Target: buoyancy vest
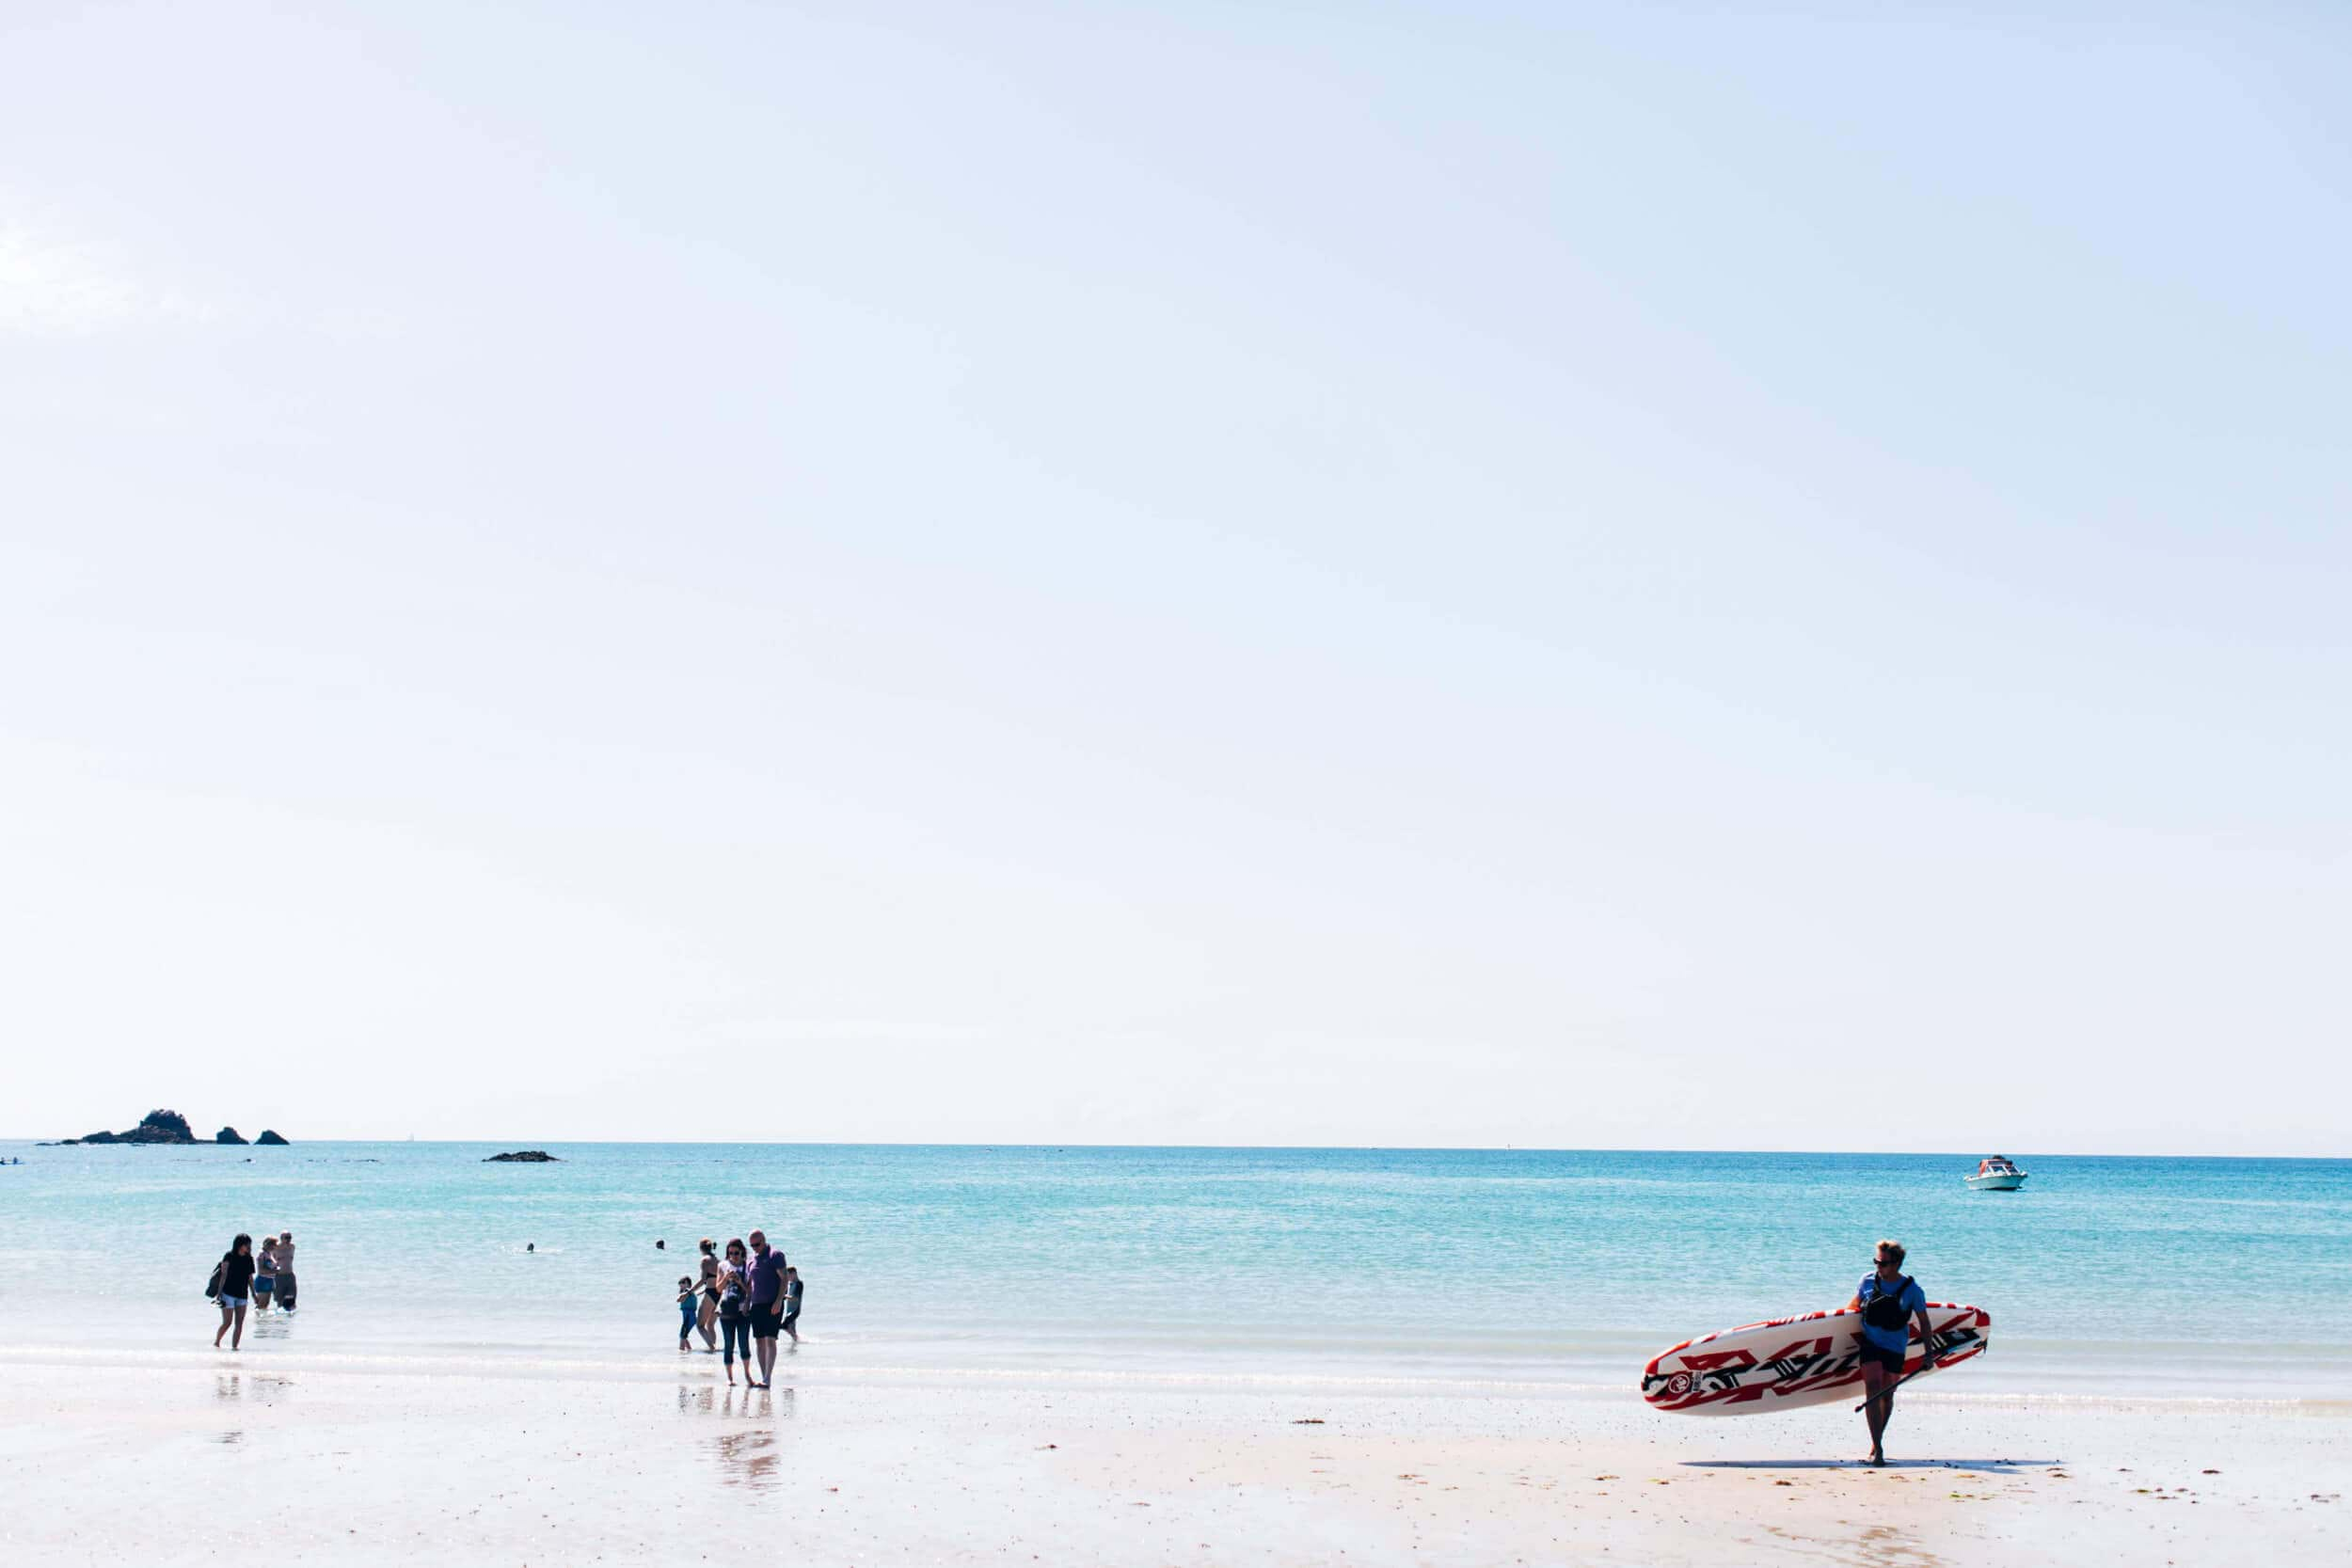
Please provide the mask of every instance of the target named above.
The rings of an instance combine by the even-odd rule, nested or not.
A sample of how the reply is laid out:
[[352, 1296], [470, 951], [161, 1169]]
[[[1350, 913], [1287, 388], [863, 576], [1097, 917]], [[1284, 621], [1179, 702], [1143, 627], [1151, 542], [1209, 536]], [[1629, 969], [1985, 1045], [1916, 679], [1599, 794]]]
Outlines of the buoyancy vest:
[[1900, 1278], [1890, 1291], [1875, 1274], [1868, 1278], [1873, 1291], [1864, 1307], [1864, 1320], [1869, 1326], [1883, 1330], [1901, 1330], [1910, 1315], [1901, 1305], [1901, 1299], [1915, 1282], [1908, 1276]]

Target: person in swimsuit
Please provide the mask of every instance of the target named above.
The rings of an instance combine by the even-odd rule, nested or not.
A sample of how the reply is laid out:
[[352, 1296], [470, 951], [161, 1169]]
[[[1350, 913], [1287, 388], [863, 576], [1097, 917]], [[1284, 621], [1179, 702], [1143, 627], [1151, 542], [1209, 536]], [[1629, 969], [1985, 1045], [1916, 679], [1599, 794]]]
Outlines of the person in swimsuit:
[[1846, 1309], [1861, 1312], [1860, 1369], [1866, 1391], [1865, 1412], [1871, 1442], [1868, 1465], [1883, 1465], [1883, 1439], [1893, 1408], [1895, 1385], [1903, 1377], [1912, 1323], [1915, 1316], [1925, 1366], [1933, 1361], [1932, 1331], [1924, 1291], [1901, 1272], [1906, 1251], [1898, 1241], [1883, 1240], [1877, 1243], [1874, 1272], [1863, 1278]]
[[231, 1351], [241, 1348], [242, 1331], [246, 1323], [257, 1262], [252, 1254], [252, 1240], [249, 1234], [240, 1233], [233, 1238], [231, 1248], [224, 1255], [215, 1270], [216, 1300], [222, 1314], [220, 1327], [215, 1336], [215, 1348], [219, 1347], [223, 1335], [229, 1335], [233, 1324], [235, 1332], [230, 1344]]
[[755, 1364], [747, 1308], [748, 1303], [747, 1251], [740, 1238], [728, 1241], [719, 1280], [718, 1322], [723, 1338], [723, 1351], [729, 1385], [735, 1384], [734, 1370], [739, 1349], [743, 1362], [747, 1383], [752, 1381]]
[[275, 1236], [265, 1236], [255, 1252], [256, 1272], [252, 1283], [253, 1310], [257, 1317], [268, 1310], [274, 1298], [278, 1262], [275, 1251]]
[[716, 1351], [719, 1347], [714, 1328], [719, 1309], [719, 1275], [721, 1271], [715, 1243], [708, 1237], [699, 1243], [701, 1257], [698, 1288], [700, 1294], [697, 1326], [707, 1350]]
[[294, 1241], [289, 1229], [278, 1236], [276, 1250], [278, 1263], [277, 1277], [277, 1302], [280, 1311], [291, 1312], [296, 1308], [296, 1280], [294, 1273]]

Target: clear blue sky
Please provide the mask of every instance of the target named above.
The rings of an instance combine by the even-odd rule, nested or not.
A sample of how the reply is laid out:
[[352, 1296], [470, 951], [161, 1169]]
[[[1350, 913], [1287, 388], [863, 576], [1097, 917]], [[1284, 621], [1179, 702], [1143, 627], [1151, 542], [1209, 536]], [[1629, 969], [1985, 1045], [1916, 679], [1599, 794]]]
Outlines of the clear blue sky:
[[174, 1103], [203, 1123], [348, 1134], [2140, 1149], [2347, 1154], [2352, 666], [2352, 129], [2343, 8], [1635, 7], [1544, 5], [97, 6], [22, 0], [0, 15], [0, 1022], [11, 1056], [3, 1133], [74, 1133]]

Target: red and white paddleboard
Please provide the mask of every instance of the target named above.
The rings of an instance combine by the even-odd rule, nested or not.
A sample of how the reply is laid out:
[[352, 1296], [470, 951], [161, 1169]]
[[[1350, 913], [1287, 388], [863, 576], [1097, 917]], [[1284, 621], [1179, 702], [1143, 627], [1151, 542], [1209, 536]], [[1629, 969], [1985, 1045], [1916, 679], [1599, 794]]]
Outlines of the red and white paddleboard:
[[[1641, 1390], [1645, 1402], [1662, 1411], [1708, 1415], [1742, 1415], [1864, 1398], [1859, 1350], [1861, 1313], [1849, 1307], [1730, 1328], [1686, 1342], [1656, 1356], [1645, 1369]], [[1930, 1303], [1927, 1311], [1935, 1333], [1937, 1354], [1931, 1375], [1980, 1355], [1989, 1345], [1990, 1315], [1977, 1307]], [[1925, 1364], [1915, 1315], [1904, 1374], [1917, 1373]]]

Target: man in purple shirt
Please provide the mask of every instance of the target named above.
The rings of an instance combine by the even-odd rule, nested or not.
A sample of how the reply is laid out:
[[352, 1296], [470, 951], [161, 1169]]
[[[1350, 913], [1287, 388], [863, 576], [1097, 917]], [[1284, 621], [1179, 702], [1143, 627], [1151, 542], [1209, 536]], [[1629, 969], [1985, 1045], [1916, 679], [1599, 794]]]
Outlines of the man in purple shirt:
[[745, 1314], [754, 1338], [760, 1380], [754, 1386], [764, 1389], [770, 1386], [777, 1353], [777, 1336], [786, 1303], [785, 1275], [787, 1264], [784, 1252], [770, 1247], [762, 1230], [755, 1229], [749, 1234], [751, 1296]]

